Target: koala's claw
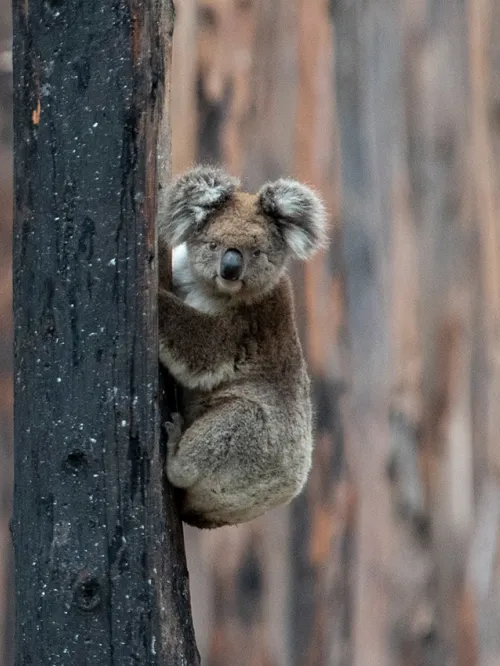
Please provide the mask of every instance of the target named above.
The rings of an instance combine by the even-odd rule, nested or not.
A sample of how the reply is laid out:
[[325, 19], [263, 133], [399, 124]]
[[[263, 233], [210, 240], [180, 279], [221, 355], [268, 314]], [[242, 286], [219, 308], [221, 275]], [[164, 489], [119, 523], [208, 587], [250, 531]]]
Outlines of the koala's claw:
[[181, 438], [182, 434], [183, 419], [180, 413], [176, 412], [171, 414], [171, 421], [167, 421], [163, 424], [168, 437], [167, 444], [168, 449], [169, 453], [174, 454], [176, 451]]

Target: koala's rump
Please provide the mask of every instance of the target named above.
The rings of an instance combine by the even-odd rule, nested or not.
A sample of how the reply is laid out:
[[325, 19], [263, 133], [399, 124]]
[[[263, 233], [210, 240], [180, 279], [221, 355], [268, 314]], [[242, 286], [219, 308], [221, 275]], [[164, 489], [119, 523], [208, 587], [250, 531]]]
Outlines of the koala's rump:
[[216, 391], [209, 395], [192, 395], [186, 409], [192, 424], [183, 437], [180, 445], [192, 446], [203, 452], [203, 472], [198, 482], [183, 495], [183, 517], [186, 522], [202, 527], [208, 527], [236, 523], [254, 518], [271, 508], [292, 499], [302, 487], [309, 471], [312, 446], [309, 415], [301, 410], [295, 411], [284, 396], [279, 396], [268, 387], [247, 385], [245, 392], [240, 385], [237, 391], [231, 389]]

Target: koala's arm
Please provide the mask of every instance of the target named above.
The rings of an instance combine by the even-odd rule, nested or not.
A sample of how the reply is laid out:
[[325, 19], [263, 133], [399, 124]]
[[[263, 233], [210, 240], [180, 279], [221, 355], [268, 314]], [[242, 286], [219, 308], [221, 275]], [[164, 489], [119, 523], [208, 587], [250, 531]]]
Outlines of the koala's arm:
[[238, 317], [212, 315], [201, 312], [184, 303], [171, 293], [160, 287], [159, 294], [159, 326], [160, 360], [177, 380], [187, 388], [209, 390], [223, 382], [230, 380], [234, 375], [235, 360], [244, 330], [244, 323]]

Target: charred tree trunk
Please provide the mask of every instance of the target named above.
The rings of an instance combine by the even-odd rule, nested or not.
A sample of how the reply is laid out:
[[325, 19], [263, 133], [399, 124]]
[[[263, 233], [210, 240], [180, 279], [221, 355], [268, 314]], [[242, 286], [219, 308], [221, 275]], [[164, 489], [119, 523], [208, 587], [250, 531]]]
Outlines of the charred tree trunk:
[[[158, 166], [163, 180], [168, 174], [168, 84], [173, 13], [171, 0], [123, 0], [101, 3], [14, 0], [14, 129], [15, 151], [14, 286], [15, 343], [15, 502], [13, 523], [16, 573], [16, 664], [73, 665], [198, 664], [192, 626], [182, 530], [164, 475], [164, 451], [159, 440], [156, 292], [157, 284], [155, 219]], [[157, 161], [157, 143], [161, 140], [164, 152]]]

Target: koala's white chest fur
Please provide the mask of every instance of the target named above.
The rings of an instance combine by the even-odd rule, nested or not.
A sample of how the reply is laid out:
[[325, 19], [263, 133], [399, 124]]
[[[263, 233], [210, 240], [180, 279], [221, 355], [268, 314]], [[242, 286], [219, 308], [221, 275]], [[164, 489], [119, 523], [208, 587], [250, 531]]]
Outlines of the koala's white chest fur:
[[219, 314], [225, 312], [231, 304], [231, 297], [226, 294], [218, 294], [212, 289], [201, 281], [193, 274], [189, 261], [188, 252], [186, 243], [183, 243], [173, 248], [172, 253], [172, 274], [173, 290], [176, 296], [180, 298], [188, 305], [203, 313], [210, 314]]
[[188, 305], [202, 312], [213, 314], [218, 311], [213, 299], [208, 295], [193, 275], [189, 263], [186, 243], [183, 243], [173, 248], [172, 253], [172, 280], [174, 293]]

